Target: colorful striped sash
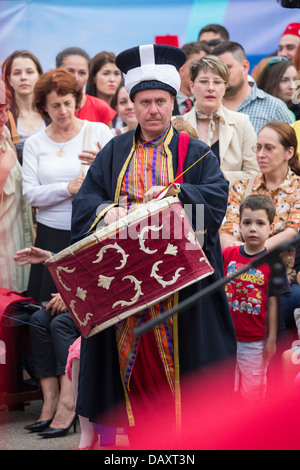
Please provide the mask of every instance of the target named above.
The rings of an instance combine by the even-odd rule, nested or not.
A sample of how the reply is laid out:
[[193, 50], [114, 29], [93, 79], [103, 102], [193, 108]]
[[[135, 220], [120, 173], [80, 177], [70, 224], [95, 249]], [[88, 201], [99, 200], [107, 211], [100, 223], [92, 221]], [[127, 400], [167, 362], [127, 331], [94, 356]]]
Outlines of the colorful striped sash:
[[[142, 138], [138, 143], [127, 168], [122, 182], [120, 198], [127, 197], [127, 209], [132, 208], [134, 205], [142, 203], [144, 195], [152, 186], [165, 186], [169, 183], [168, 176], [167, 156], [164, 147], [164, 142], [169, 130], [157, 139], [145, 142]], [[119, 349], [120, 366], [125, 386], [128, 391], [130, 379], [137, 353], [139, 339], [135, 337], [133, 331], [145, 321], [147, 311], [153, 319], [164, 311], [169, 310], [174, 304], [174, 296], [171, 297], [150, 308], [132, 316], [116, 325], [118, 351]], [[173, 322], [171, 318], [169, 321], [155, 328], [154, 332], [157, 345], [169, 385], [173, 394], [175, 393], [174, 357], [173, 344]]]

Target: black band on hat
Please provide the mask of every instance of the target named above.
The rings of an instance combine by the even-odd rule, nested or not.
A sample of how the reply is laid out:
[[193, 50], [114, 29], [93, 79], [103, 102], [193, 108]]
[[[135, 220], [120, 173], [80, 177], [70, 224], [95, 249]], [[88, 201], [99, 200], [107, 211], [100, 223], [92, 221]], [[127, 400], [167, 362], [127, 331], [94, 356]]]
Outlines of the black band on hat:
[[119, 54], [116, 59], [116, 65], [125, 75], [125, 86], [131, 98], [138, 91], [149, 89], [164, 89], [176, 95], [180, 87], [180, 78], [178, 70], [186, 61], [186, 55], [184, 51], [176, 47], [165, 45], [152, 45], [137, 46], [124, 51]]

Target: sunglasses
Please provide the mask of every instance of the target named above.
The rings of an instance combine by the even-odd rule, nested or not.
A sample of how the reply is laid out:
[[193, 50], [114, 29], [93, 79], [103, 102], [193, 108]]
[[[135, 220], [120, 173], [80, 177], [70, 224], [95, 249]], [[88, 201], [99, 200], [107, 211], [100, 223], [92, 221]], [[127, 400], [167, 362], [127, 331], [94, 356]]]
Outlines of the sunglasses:
[[267, 67], [268, 69], [271, 65], [282, 62], [282, 61], [286, 61], [289, 60], [285, 57], [281, 56], [273, 56], [275, 57], [271, 57], [267, 65]]

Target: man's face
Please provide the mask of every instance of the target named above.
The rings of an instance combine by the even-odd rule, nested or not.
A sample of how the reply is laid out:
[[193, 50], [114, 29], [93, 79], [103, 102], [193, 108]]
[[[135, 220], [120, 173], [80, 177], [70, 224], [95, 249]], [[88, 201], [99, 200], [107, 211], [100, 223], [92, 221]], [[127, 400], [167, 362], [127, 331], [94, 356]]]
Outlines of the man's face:
[[[186, 61], [183, 66], [179, 69], [179, 71], [181, 82], [181, 90], [185, 95], [187, 90], [190, 90], [190, 81], [189, 68], [190, 63], [195, 60], [199, 60], [207, 54], [203, 51], [200, 51], [200, 52], [192, 54]], [[190, 97], [193, 93], [190, 91]]]
[[227, 52], [218, 56], [224, 61], [228, 68], [230, 73], [229, 81], [226, 87], [226, 91], [224, 96], [225, 98], [235, 96], [244, 85], [247, 81], [247, 77], [249, 69], [249, 61], [245, 60], [241, 62], [237, 60], [231, 52]]
[[300, 38], [297, 36], [289, 34], [285, 34], [287, 35], [282, 36], [279, 43], [279, 47], [277, 55], [285, 57], [289, 59], [293, 59], [297, 47], [300, 42]]
[[205, 32], [200, 35], [199, 36], [198, 41], [204, 42], [208, 42], [215, 39], [221, 39], [221, 35], [218, 33], [212, 32], [214, 31], [208, 31], [210, 32]]
[[155, 89], [153, 90], [145, 90], [137, 92], [134, 97], [134, 107], [137, 120], [141, 127], [143, 136], [147, 141], [159, 137], [170, 125], [173, 110], [174, 98], [169, 92], [164, 90]]

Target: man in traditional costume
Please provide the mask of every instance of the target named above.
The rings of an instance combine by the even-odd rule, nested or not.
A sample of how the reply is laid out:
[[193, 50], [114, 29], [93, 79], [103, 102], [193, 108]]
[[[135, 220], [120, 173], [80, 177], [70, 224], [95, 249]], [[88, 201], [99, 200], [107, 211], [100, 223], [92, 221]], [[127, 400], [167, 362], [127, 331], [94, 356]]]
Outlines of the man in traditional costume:
[[[139, 424], [135, 413], [138, 403], [142, 400], [144, 410], [159, 409], [160, 404], [164, 409], [171, 403], [171, 414], [180, 415], [180, 378], [187, 373], [202, 370], [225, 359], [234, 358], [236, 349], [235, 334], [224, 289], [179, 315], [174, 315], [151, 331], [137, 338], [134, 334], [136, 327], [168, 310], [173, 306], [223, 277], [223, 264], [218, 235], [218, 231], [226, 212], [228, 189], [228, 183], [221, 172], [217, 159], [204, 143], [191, 137], [183, 165], [183, 171], [204, 156], [192, 169], [184, 173], [180, 188], [171, 186], [167, 196], [177, 194], [181, 203], [195, 209], [197, 205], [204, 205], [204, 240], [203, 249], [214, 269], [212, 275], [184, 289], [158, 304], [144, 310], [89, 338], [82, 338], [77, 413], [103, 424], [103, 414], [116, 405], [122, 405], [130, 426]], [[72, 244], [84, 237], [97, 227], [97, 223], [103, 219], [107, 223], [126, 214], [127, 210], [136, 204], [151, 200], [173, 181], [178, 168], [179, 132], [171, 126], [171, 121], [174, 99], [180, 87], [179, 69], [186, 60], [185, 53], [180, 49], [171, 46], [157, 45], [148, 45], [131, 48], [119, 54], [116, 60], [117, 65], [125, 75], [125, 85], [133, 102], [139, 124], [136, 129], [114, 138], [102, 149], [91, 166], [83, 185], [73, 202], [72, 231]], [[196, 209], [190, 220], [195, 228], [196, 222]], [[115, 425], [121, 426], [119, 413]], [[126, 198], [126, 205], [120, 203], [120, 199]]]

